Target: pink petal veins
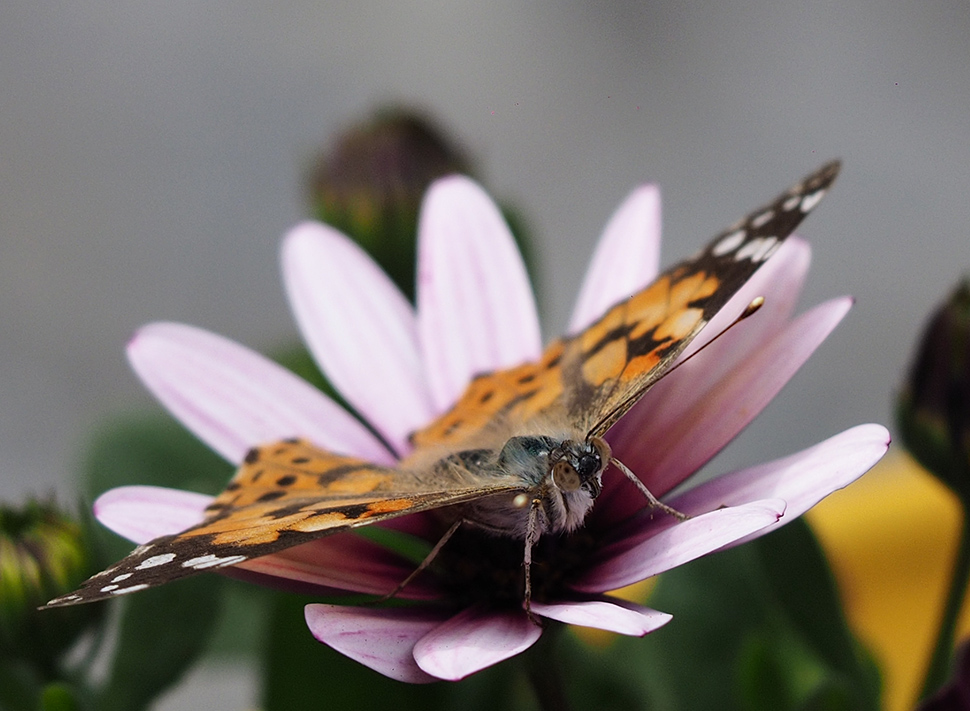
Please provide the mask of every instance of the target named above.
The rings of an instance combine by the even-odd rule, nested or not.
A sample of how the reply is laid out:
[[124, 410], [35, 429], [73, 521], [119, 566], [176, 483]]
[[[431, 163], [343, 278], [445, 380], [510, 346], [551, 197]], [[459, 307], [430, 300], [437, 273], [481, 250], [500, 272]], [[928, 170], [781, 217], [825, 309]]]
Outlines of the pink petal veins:
[[202, 522], [205, 508], [213, 501], [213, 497], [181, 490], [152, 486], [137, 485], [114, 488], [100, 495], [94, 503], [94, 513], [98, 521], [114, 532], [135, 543], [142, 544], [161, 536], [176, 534]]
[[664, 513], [643, 514], [639, 531], [629, 527], [617, 532], [617, 541], [600, 549], [590, 567], [572, 586], [579, 592], [598, 593], [619, 588], [645, 579], [693, 560], [776, 522], [785, 511], [785, 501], [778, 499], [769, 499], [704, 513], [679, 523]]
[[[345, 532], [322, 538], [272, 554], [240, 563], [237, 567], [267, 576], [319, 587], [380, 596], [391, 592], [414, 571], [416, 565], [384, 547], [352, 532]], [[429, 575], [420, 575], [396, 595], [396, 599], [436, 599], [442, 595]]]
[[412, 652], [418, 641], [442, 623], [443, 617], [437, 613], [426, 609], [404, 608], [365, 608], [312, 604], [305, 607], [306, 622], [314, 637], [339, 652], [390, 678], [409, 683], [426, 683], [439, 680], [418, 667]]
[[458, 680], [513, 656], [527, 649], [538, 640], [542, 630], [530, 620], [523, 610], [496, 610], [474, 607], [465, 610], [428, 633], [414, 646], [414, 656], [420, 668], [433, 676], [447, 680]]
[[597, 245], [578, 296], [567, 332], [574, 333], [586, 328], [614, 304], [646, 287], [658, 275], [661, 229], [661, 209], [659, 188], [649, 183], [634, 189], [609, 220]]
[[458, 398], [474, 375], [538, 358], [541, 352], [541, 338], [535, 303], [524, 264], [498, 208], [478, 184], [463, 176], [453, 176], [435, 182], [426, 195], [420, 215], [417, 295], [419, 336], [427, 369], [427, 375], [435, 407], [442, 412]]
[[721, 506], [733, 506], [743, 501], [767, 497], [781, 497], [788, 503], [785, 516], [775, 524], [737, 541], [734, 545], [764, 534], [798, 517], [828, 495], [850, 484], [871, 468], [887, 451], [890, 441], [889, 432], [882, 425], [864, 424], [847, 430], [807, 449], [790, 456], [725, 475], [704, 483], [672, 500], [671, 505], [687, 512], [709, 510]]
[[199, 328], [177, 323], [154, 323], [141, 328], [128, 345], [128, 356], [134, 370], [157, 399], [190, 430], [230, 462], [240, 464], [247, 451], [254, 446], [291, 437], [302, 437], [334, 452], [365, 458], [383, 464], [393, 463], [394, 459], [373, 435], [345, 411], [307, 382], [258, 353], [230, 340]]
[[630, 636], [643, 636], [659, 628], [672, 619], [672, 615], [617, 599], [605, 599], [586, 601], [549, 604], [541, 603], [532, 603], [532, 611], [542, 616], [569, 624], [600, 629]]
[[411, 306], [393, 283], [362, 249], [334, 229], [318, 223], [303, 223], [288, 233], [282, 245], [281, 258], [284, 280], [292, 309], [308, 347], [332, 383], [355, 409], [363, 415], [400, 454], [408, 452], [407, 435], [429, 420], [433, 414], [418, 345], [415, 317]]

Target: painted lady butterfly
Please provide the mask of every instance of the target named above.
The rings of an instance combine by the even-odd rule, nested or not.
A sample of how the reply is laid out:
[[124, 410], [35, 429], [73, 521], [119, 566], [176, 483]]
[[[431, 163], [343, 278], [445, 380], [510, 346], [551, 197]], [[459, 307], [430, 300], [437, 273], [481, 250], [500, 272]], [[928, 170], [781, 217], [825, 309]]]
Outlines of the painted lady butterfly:
[[[208, 506], [205, 521], [176, 535], [164, 536], [141, 546], [116, 565], [86, 581], [75, 593], [50, 601], [50, 608], [93, 601], [147, 588], [202, 571], [230, 566], [337, 532], [416, 512], [447, 507], [452, 526], [442, 543], [461, 523], [524, 542], [527, 606], [531, 549], [542, 535], [578, 529], [601, 489], [601, 476], [613, 459], [604, 435], [672, 365], [688, 344], [817, 204], [838, 174], [839, 163], [834, 161], [715, 238], [697, 255], [665, 271], [650, 286], [613, 306], [585, 331], [551, 342], [538, 361], [476, 377], [453, 408], [411, 436], [414, 451], [393, 469], [325, 451], [304, 440], [287, 440], [253, 448], [225, 490]], [[662, 508], [633, 474], [625, 471], [651, 500]]]

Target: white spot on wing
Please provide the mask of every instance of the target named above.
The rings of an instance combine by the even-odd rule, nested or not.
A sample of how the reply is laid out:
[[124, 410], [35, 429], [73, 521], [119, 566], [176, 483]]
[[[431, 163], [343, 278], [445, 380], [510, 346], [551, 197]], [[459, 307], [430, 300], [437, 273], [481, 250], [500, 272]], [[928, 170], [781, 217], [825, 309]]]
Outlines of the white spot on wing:
[[176, 558], [176, 553], [163, 553], [143, 560], [135, 569], [138, 570], [147, 569], [168, 563]]
[[806, 213], [813, 209], [824, 196], [826, 190], [819, 190], [802, 198], [801, 203], [801, 208], [802, 212]]
[[782, 209], [787, 212], [795, 208], [801, 201], [801, 197], [797, 195], [790, 197], [784, 201], [782, 205]]
[[760, 228], [772, 219], [775, 215], [774, 210], [768, 210], [758, 215], [751, 220], [751, 225], [755, 228]]
[[719, 257], [729, 253], [742, 244], [747, 233], [743, 230], [736, 230], [722, 238], [712, 249], [712, 254]]
[[739, 249], [735, 256], [737, 260], [749, 259], [754, 262], [760, 262], [767, 258], [774, 251], [779, 241], [773, 236], [763, 237], [752, 240]]
[[193, 568], [197, 570], [213, 567], [220, 567], [237, 563], [246, 560], [246, 556], [241, 555], [222, 557], [212, 554], [211, 554], [190, 559], [182, 563], [182, 567]]
[[114, 595], [126, 594], [139, 591], [147, 588], [150, 586], [147, 584], [137, 584], [125, 588], [121, 588], [111, 591]]
[[65, 604], [70, 602], [79, 601], [83, 599], [80, 595], [74, 594], [63, 596], [63, 597], [56, 598], [48, 602], [47, 605], [56, 605]]
[[119, 575], [112, 579], [111, 583], [116, 583], [121, 582], [128, 579], [128, 578], [132, 577], [133, 573], [124, 573]]
[[107, 592], [111, 592], [121, 587], [115, 584], [110, 584], [106, 586], [105, 586], [100, 589], [100, 592], [104, 593]]

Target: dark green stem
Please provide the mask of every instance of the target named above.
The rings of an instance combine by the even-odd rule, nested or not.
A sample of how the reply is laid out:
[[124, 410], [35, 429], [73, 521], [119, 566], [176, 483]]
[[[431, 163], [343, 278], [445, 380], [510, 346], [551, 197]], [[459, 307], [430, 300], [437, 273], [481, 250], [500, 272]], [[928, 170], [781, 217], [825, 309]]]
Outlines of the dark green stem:
[[563, 628], [561, 624], [546, 622], [546, 627], [541, 638], [525, 656], [525, 667], [527, 676], [535, 694], [539, 707], [544, 711], [568, 711], [570, 707], [563, 685], [563, 674], [555, 648]]
[[955, 628], [964, 600], [970, 575], [970, 512], [964, 507], [960, 543], [956, 558], [954, 562], [946, 604], [937, 635], [935, 646], [920, 695], [921, 699], [928, 697], [943, 685], [949, 675], [955, 636]]

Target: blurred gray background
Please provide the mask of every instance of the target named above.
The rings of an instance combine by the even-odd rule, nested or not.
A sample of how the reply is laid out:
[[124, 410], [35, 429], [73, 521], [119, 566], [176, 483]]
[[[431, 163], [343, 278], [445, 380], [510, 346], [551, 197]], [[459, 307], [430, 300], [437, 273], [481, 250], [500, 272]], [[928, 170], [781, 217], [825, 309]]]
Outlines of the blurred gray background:
[[277, 243], [283, 231], [307, 214], [301, 182], [313, 154], [336, 132], [376, 107], [395, 101], [426, 109], [478, 159], [486, 185], [524, 212], [537, 240], [546, 335], [563, 327], [596, 236], [618, 202], [640, 181], [658, 181], [664, 193], [665, 264], [693, 252], [704, 240], [832, 156], [844, 158], [844, 171], [834, 192], [799, 231], [814, 245], [814, 263], [803, 306], [846, 292], [858, 297], [856, 309], [771, 407], [721, 460], [728, 467], [782, 455], [864, 421], [890, 422], [890, 400], [927, 313], [970, 266], [970, 4], [960, 1], [810, 3], [794, 0], [497, 2], [231, 2], [34, 2], [7, 0], [0, 5], [0, 499], [56, 491], [66, 500], [86, 434], [104, 415], [151, 403], [125, 364], [123, 345], [137, 325], [157, 319], [187, 320], [264, 350], [296, 337], [278, 278]]

